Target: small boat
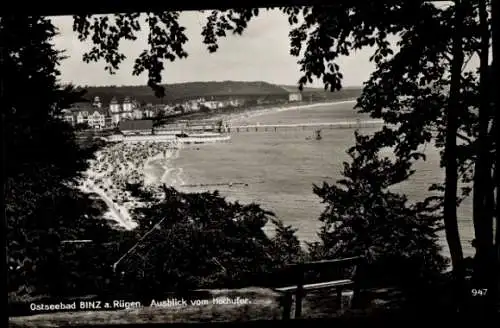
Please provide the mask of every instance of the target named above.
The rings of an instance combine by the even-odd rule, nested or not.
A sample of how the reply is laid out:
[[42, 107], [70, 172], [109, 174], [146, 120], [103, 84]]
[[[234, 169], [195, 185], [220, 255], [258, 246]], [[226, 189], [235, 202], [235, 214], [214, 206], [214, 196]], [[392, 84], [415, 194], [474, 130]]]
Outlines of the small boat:
[[316, 130], [314, 136], [311, 136], [305, 138], [305, 140], [313, 140], [313, 137], [314, 137], [315, 140], [321, 140], [322, 138], [321, 134], [321, 130]]
[[315, 130], [316, 135], [315, 139], [317, 140], [321, 140], [322, 138], [321, 134], [321, 130], [317, 130], [316, 132]]

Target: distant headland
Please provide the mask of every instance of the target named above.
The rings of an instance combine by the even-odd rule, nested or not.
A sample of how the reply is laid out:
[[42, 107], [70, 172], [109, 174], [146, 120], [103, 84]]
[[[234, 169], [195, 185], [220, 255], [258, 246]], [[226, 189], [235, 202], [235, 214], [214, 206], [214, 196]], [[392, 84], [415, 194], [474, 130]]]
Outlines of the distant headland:
[[267, 98], [283, 97], [292, 94], [300, 94], [300, 100], [317, 102], [318, 101], [328, 101], [349, 98], [357, 98], [361, 93], [362, 87], [347, 87], [337, 92], [326, 91], [321, 88], [310, 88], [306, 87], [300, 92], [297, 85], [278, 85], [261, 81], [250, 82], [246, 81], [207, 81], [205, 82], [193, 82], [169, 84], [165, 84], [165, 97], [161, 98], [156, 97], [150, 87], [145, 85], [111, 86], [81, 86], [77, 87], [87, 91], [85, 98], [90, 101], [96, 97], [99, 97], [103, 103], [109, 103], [113, 98], [120, 99], [127, 97], [134, 99], [142, 104], [166, 104], [179, 102], [202, 97], [202, 98], [214, 100], [221, 100], [229, 98], [246, 98], [249, 100], [258, 100], [263, 101]]

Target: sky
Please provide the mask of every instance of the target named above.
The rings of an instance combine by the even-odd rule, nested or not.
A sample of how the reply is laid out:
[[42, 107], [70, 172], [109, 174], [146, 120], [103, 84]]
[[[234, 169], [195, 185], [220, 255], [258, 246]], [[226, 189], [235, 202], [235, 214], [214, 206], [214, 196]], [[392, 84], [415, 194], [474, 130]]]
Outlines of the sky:
[[[216, 53], [210, 54], [202, 42], [201, 31], [205, 21], [205, 14], [194, 11], [181, 13], [180, 24], [186, 27], [185, 33], [189, 40], [185, 45], [185, 50], [189, 53], [187, 58], [165, 63], [165, 70], [162, 75], [164, 83], [176, 83], [200, 81], [263, 81], [275, 84], [288, 85], [296, 85], [301, 75], [300, 67], [296, 62], [300, 59], [290, 55], [289, 33], [290, 27], [286, 16], [277, 11], [262, 11], [257, 19], [252, 20], [242, 36], [229, 35], [219, 41], [219, 48]], [[72, 16], [51, 17], [53, 22], [58, 28], [60, 33], [53, 41], [57, 49], [66, 51], [67, 58], [61, 62], [61, 82], [92, 86], [103, 85], [145, 85], [147, 81], [147, 73], [137, 76], [132, 75], [133, 63], [138, 54], [147, 47], [147, 29], [141, 31], [137, 41], [122, 41], [120, 48], [127, 58], [121, 65], [115, 76], [105, 71], [103, 63], [83, 63], [82, 54], [90, 49], [90, 42], [79, 42], [76, 33], [72, 31]], [[368, 60], [373, 52], [368, 49], [339, 59], [338, 63], [344, 76], [343, 86], [360, 86], [368, 79], [375, 66]], [[315, 81], [311, 87], [323, 87], [321, 81]]]
[[[296, 85], [301, 75], [298, 58], [290, 55], [289, 33], [290, 29], [287, 16], [276, 10], [267, 11], [262, 10], [257, 18], [253, 19], [242, 35], [229, 35], [219, 40], [219, 49], [214, 53], [210, 54], [202, 41], [201, 31], [209, 12], [189, 11], [182, 12], [179, 23], [186, 28], [185, 34], [189, 40], [184, 47], [188, 54], [187, 58], [165, 63], [165, 69], [162, 75], [163, 83], [177, 83], [201, 81], [262, 81], [283, 85]], [[120, 48], [127, 58], [121, 65], [119, 71], [113, 76], [104, 70], [105, 63], [83, 63], [82, 55], [92, 47], [90, 41], [82, 42], [78, 40], [77, 33], [72, 30], [73, 18], [69, 16], [50, 17], [59, 30], [59, 35], [53, 39], [56, 49], [65, 50], [67, 58], [61, 62], [61, 82], [83, 86], [116, 85], [145, 85], [147, 81], [147, 72], [135, 77], [132, 73], [135, 58], [147, 47], [147, 27], [143, 28], [136, 41], [122, 41]], [[365, 48], [345, 57], [340, 57], [337, 61], [344, 77], [342, 86], [362, 86], [375, 69], [375, 65], [368, 60], [375, 48]], [[478, 67], [478, 58], [473, 58], [468, 65], [469, 69]], [[389, 37], [393, 50], [397, 51], [396, 38]], [[323, 87], [322, 81], [315, 81], [308, 87]], [[450, 6], [450, 2], [433, 3], [440, 7]]]

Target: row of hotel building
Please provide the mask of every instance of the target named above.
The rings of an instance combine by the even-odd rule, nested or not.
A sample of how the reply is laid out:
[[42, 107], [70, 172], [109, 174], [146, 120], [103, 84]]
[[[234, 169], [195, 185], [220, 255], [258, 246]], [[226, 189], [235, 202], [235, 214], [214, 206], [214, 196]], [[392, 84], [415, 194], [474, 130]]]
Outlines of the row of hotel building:
[[93, 102], [81, 102], [73, 104], [70, 108], [62, 110], [61, 118], [74, 126], [84, 124], [93, 129], [100, 129], [110, 127], [117, 127], [119, 123], [125, 120], [132, 120], [151, 119], [157, 117], [161, 114], [166, 116], [199, 111], [204, 107], [212, 110], [231, 106], [236, 107], [242, 106], [244, 102], [238, 99], [231, 99], [222, 101], [206, 100], [202, 98], [190, 100], [180, 103], [168, 105], [142, 105], [129, 97], [125, 97], [121, 103], [114, 97], [107, 107], [103, 105], [99, 97], [95, 97]]
[[[142, 105], [129, 97], [124, 97], [123, 101], [119, 102], [116, 98], [112, 98], [108, 106], [103, 106], [100, 97], [95, 97], [92, 102], [82, 102], [73, 104], [70, 108], [62, 111], [61, 118], [74, 126], [84, 124], [93, 129], [99, 129], [117, 127], [122, 121], [133, 120], [152, 119], [160, 115], [169, 116], [184, 113], [197, 112], [204, 108], [211, 110], [230, 107], [240, 107], [246, 103], [243, 99], [234, 98], [222, 100], [207, 100], [204, 98], [193, 99], [169, 105]], [[301, 94], [295, 93], [289, 93], [288, 102], [301, 101], [302, 99]]]

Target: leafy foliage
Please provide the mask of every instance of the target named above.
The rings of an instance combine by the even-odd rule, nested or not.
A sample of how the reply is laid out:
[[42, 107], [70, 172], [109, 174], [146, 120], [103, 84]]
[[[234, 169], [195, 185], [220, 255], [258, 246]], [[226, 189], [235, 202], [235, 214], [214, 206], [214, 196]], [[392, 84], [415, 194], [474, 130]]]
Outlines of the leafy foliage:
[[347, 151], [353, 163], [344, 163], [343, 179], [338, 181], [336, 185], [329, 185], [325, 183], [321, 186], [315, 186], [314, 191], [326, 204], [326, 208], [319, 219], [324, 223], [319, 235], [321, 242], [310, 245], [311, 257], [316, 258], [339, 258], [355, 256], [364, 256], [369, 274], [363, 277], [366, 284], [399, 284], [404, 286], [427, 282], [437, 276], [444, 269], [446, 262], [440, 252], [437, 235], [439, 216], [432, 215], [432, 210], [426, 203], [410, 203], [405, 196], [393, 193], [387, 188], [403, 178], [406, 170], [394, 170], [394, 164], [387, 158], [379, 158], [375, 149], [366, 149], [360, 145], [368, 138], [356, 134], [357, 145]]
[[150, 292], [172, 290], [183, 290], [213, 287], [238, 287], [261, 284], [260, 279], [279, 267], [298, 257], [301, 251], [294, 231], [275, 221], [279, 228], [275, 237], [271, 239], [264, 233], [263, 228], [273, 216], [272, 212], [265, 211], [255, 204], [244, 205], [228, 202], [217, 193], [181, 194], [174, 189], [164, 187], [165, 199], [136, 210], [136, 216], [140, 224], [137, 230], [137, 236], [144, 236], [149, 233], [148, 237], [141, 240], [138, 248], [119, 265], [117, 269], [126, 272], [127, 290], [131, 283], [139, 284], [142, 290]]
[[[183, 58], [188, 56], [183, 47], [188, 40], [184, 33], [185, 28], [178, 24], [179, 12], [164, 12], [160, 13], [146, 13], [145, 21], [150, 31], [148, 41], [149, 49], [144, 50], [136, 60], [133, 75], [139, 75], [146, 70], [149, 78], [148, 85], [154, 89], [156, 97], [164, 97], [164, 90], [159, 84], [161, 80], [161, 73], [164, 68], [163, 60], [173, 61], [177, 58]], [[112, 74], [118, 69], [119, 65], [125, 58], [119, 50], [119, 39], [136, 40], [134, 33], [142, 30], [139, 22], [140, 14], [136, 13], [129, 14], [117, 14], [114, 22], [110, 22], [108, 16], [92, 17], [91, 15], [75, 16], [73, 29], [79, 32], [79, 38], [82, 42], [90, 37], [95, 45], [89, 52], [84, 55], [84, 61], [89, 62], [104, 59], [107, 64], [105, 69]]]
[[[63, 87], [57, 84], [58, 72], [56, 68], [62, 56], [50, 42], [56, 31], [49, 20], [37, 17], [3, 17], [0, 24], [0, 34], [5, 46], [5, 55], [1, 65], [7, 81], [2, 97], [7, 109], [3, 112], [6, 156], [4, 188], [5, 192], [7, 238], [9, 292], [20, 295], [53, 291], [58, 288], [58, 277], [53, 271], [58, 258], [62, 240], [76, 238], [85, 234], [106, 233], [104, 223], [93, 220], [101, 214], [91, 200], [70, 187], [86, 167], [86, 160], [92, 156], [94, 148], [80, 148], [76, 143], [72, 128], [54, 117], [70, 103], [80, 99], [83, 94], [70, 86]], [[29, 96], [19, 94], [26, 90], [30, 92]]]

